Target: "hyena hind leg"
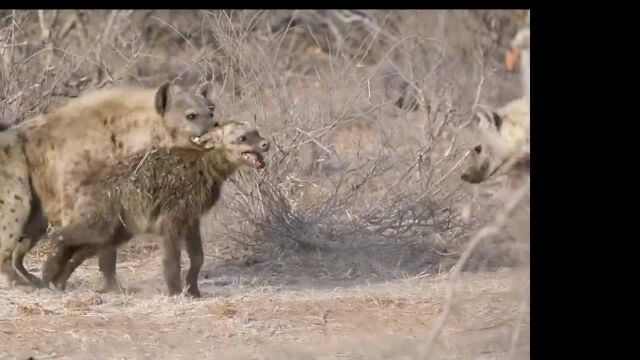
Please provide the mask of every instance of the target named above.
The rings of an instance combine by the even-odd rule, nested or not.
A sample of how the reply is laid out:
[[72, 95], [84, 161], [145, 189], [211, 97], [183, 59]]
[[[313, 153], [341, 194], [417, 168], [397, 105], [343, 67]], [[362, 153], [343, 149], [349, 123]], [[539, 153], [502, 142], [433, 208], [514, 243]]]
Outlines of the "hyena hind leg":
[[36, 288], [44, 287], [45, 283], [41, 281], [38, 277], [29, 272], [24, 265], [24, 259], [27, 254], [39, 241], [46, 233], [48, 225], [48, 220], [44, 213], [40, 199], [34, 192], [31, 197], [28, 218], [22, 229], [22, 234], [15, 245], [11, 255], [11, 264], [16, 276], [26, 283]]
[[21, 237], [12, 253], [11, 262], [13, 268], [16, 272], [19, 277], [26, 283], [37, 288], [40, 288], [44, 286], [43, 282], [36, 276], [31, 273], [25, 268], [24, 263], [24, 258], [33, 246], [34, 241], [30, 238], [25, 237]]
[[54, 248], [49, 255], [42, 266], [41, 275], [43, 283], [47, 286], [51, 283], [55, 284], [57, 279], [63, 271], [66, 264], [73, 256], [75, 252], [75, 247], [67, 246], [61, 243], [55, 243]]
[[[98, 247], [95, 245], [85, 245], [83, 246], [72, 247], [72, 255], [70, 258], [62, 257], [57, 265], [58, 273], [53, 276], [52, 282], [57, 289], [65, 291], [67, 282], [74, 271], [88, 258], [92, 257], [98, 253]], [[67, 261], [63, 263], [64, 259]]]
[[102, 275], [102, 285], [98, 292], [122, 292], [125, 290], [120, 284], [117, 278], [116, 272], [117, 254], [117, 248], [129, 241], [133, 235], [120, 225], [113, 235], [109, 244], [101, 247], [98, 254], [99, 268]]

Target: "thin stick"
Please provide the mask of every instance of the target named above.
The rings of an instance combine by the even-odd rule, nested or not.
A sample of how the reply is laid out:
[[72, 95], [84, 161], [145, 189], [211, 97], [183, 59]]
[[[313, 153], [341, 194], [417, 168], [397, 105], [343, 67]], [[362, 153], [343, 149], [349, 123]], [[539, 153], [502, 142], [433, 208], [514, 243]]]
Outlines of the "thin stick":
[[527, 306], [530, 295], [529, 286], [528, 283], [525, 289], [525, 294], [520, 304], [518, 317], [513, 334], [511, 340], [510, 350], [508, 355], [508, 359], [512, 358], [515, 352], [518, 340], [519, 340], [520, 334], [521, 325], [525, 312], [526, 304]]
[[295, 130], [307, 136], [311, 141], [315, 143], [320, 147], [326, 152], [330, 155], [333, 153], [325, 146], [318, 141], [311, 135], [309, 133], [302, 130], [298, 128], [295, 129]]
[[455, 287], [463, 267], [474, 250], [483, 240], [491, 236], [498, 234], [505, 226], [510, 217], [524, 198], [530, 187], [530, 179], [527, 179], [526, 183], [520, 188], [514, 192], [502, 211], [497, 214], [493, 222], [479, 231], [470, 241], [464, 250], [451, 273], [445, 296], [445, 305], [443, 311], [426, 343], [421, 352], [421, 358], [425, 358], [430, 351], [433, 345], [443, 330], [450, 313], [452, 306]]

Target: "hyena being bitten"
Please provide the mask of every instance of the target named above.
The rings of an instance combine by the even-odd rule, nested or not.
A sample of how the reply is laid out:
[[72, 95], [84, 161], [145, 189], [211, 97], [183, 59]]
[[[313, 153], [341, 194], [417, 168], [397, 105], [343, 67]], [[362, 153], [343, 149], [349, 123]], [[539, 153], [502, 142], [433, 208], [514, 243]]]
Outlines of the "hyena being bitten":
[[[170, 148], [174, 147], [203, 150], [197, 142], [198, 138], [215, 126], [213, 94], [211, 86], [207, 84], [190, 89], [167, 83], [155, 88], [119, 86], [91, 91], [46, 114], [42, 114], [2, 132], [2, 151], [0, 157], [0, 241], [0, 269], [10, 280], [20, 278], [38, 286], [39, 280], [23, 268], [21, 259], [45, 232], [46, 227], [40, 226], [44, 216], [54, 228], [66, 225], [85, 183], [93, 181], [96, 172], [92, 169], [104, 167], [116, 160], [126, 158], [137, 152], [148, 150], [154, 146]], [[100, 269], [102, 273], [115, 271], [115, 254], [100, 255]], [[105, 280], [114, 276], [104, 276], [106, 289], [113, 287], [114, 283]]]
[[157, 235], [162, 239], [164, 276], [170, 296], [182, 292], [180, 273], [180, 241], [184, 238], [186, 250], [190, 259], [190, 267], [186, 276], [187, 293], [195, 298], [200, 296], [197, 279], [203, 260], [202, 239], [194, 228], [198, 226], [200, 217], [214, 206], [219, 198], [222, 184], [242, 165], [262, 170], [266, 165], [262, 155], [269, 150], [270, 143], [261, 136], [255, 128], [244, 122], [229, 121], [201, 137], [202, 145], [210, 150], [204, 151], [174, 148], [140, 152], [106, 169], [96, 177], [96, 181], [81, 190], [72, 222], [60, 230], [58, 248], [47, 260], [43, 268], [42, 280], [62, 289], [71, 273], [88, 257], [105, 247], [115, 248], [133, 236], [145, 233]]

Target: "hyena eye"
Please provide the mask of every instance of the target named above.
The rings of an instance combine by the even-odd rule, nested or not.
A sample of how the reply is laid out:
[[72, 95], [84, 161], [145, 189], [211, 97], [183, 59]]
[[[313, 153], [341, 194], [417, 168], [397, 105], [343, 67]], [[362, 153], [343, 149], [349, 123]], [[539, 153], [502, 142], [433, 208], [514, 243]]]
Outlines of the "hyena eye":
[[474, 150], [477, 154], [480, 154], [482, 150], [482, 149], [481, 145], [479, 145], [475, 147]]
[[196, 114], [192, 113], [186, 115], [186, 119], [190, 121], [194, 120], [196, 118]]
[[244, 136], [240, 136], [237, 140], [238, 142], [242, 142], [246, 141], [246, 137]]
[[216, 108], [215, 105], [211, 105], [209, 107], [208, 105], [208, 109], [211, 110], [209, 111], [213, 113], [214, 112]]
[[213, 125], [213, 129], [214, 128], [220, 127], [220, 123], [219, 122], [215, 122]]

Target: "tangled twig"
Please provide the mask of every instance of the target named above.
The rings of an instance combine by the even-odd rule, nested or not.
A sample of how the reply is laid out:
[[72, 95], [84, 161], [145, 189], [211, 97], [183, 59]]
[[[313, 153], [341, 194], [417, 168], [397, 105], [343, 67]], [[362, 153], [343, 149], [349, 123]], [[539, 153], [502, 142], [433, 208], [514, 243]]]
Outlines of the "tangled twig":
[[519, 205], [524, 199], [530, 188], [530, 179], [527, 180], [524, 185], [515, 191], [507, 202], [502, 210], [496, 216], [493, 222], [480, 230], [470, 241], [464, 250], [461, 256], [450, 275], [450, 280], [446, 289], [445, 304], [443, 311], [427, 341], [421, 352], [423, 359], [428, 354], [444, 328], [452, 307], [455, 287], [463, 267], [475, 249], [484, 239], [497, 234], [506, 226], [508, 221]]

